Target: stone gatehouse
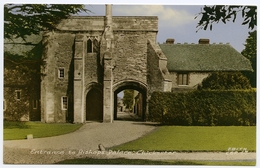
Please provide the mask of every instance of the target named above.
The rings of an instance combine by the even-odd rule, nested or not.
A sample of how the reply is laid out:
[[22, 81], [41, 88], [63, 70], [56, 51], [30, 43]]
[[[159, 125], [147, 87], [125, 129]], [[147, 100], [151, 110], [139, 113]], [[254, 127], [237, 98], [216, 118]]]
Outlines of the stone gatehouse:
[[77, 123], [82, 123], [88, 120], [94, 120], [108, 122], [112, 122], [114, 118], [118, 93], [125, 89], [134, 89], [143, 94], [143, 118], [147, 117], [147, 98], [154, 90], [163, 91], [171, 91], [171, 81], [166, 77], [168, 73], [166, 66], [166, 57], [162, 54], [158, 45], [156, 45], [156, 37], [158, 30], [158, 17], [112, 17], [112, 10], [111, 5], [106, 5], [106, 17], [72, 17], [61, 22], [58, 26], [57, 31], [45, 33], [43, 37], [43, 47], [44, 45], [43, 57], [45, 61], [45, 66], [42, 72], [46, 75], [42, 78], [41, 89], [41, 120], [45, 122], [64, 122], [67, 120], [72, 120]]
[[185, 90], [196, 89], [197, 85], [213, 71], [247, 71], [252, 69], [249, 61], [228, 44], [210, 44], [208, 39], [201, 39], [198, 44], [175, 44], [173, 39], [169, 39], [163, 44], [157, 44], [156, 40], [158, 29], [158, 18], [155, 16], [112, 16], [112, 5], [106, 5], [106, 16], [88, 17], [71, 17], [63, 21], [58, 25], [56, 30], [51, 32], [45, 32], [42, 37], [42, 59], [44, 63], [40, 70], [42, 74], [39, 94], [40, 120], [43, 122], [66, 122], [83, 123], [86, 121], [95, 121], [112, 122], [117, 116], [117, 94], [126, 89], [134, 89], [140, 93], [141, 103], [138, 107], [141, 111], [142, 120], [146, 120], [149, 114], [148, 109], [148, 101], [151, 94], [155, 91], [181, 91]]

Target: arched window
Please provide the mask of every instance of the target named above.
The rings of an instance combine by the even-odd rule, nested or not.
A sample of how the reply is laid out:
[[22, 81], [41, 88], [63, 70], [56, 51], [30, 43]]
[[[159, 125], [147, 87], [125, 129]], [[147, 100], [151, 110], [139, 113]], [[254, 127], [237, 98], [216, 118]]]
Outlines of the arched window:
[[92, 53], [92, 41], [93, 40], [89, 39], [87, 41], [87, 53]]
[[97, 39], [94, 39], [93, 42], [93, 52], [96, 53], [98, 52], [98, 43]]
[[87, 53], [98, 53], [99, 49], [99, 43], [97, 39], [95, 38], [97, 37], [88, 37], [89, 39], [87, 41]]

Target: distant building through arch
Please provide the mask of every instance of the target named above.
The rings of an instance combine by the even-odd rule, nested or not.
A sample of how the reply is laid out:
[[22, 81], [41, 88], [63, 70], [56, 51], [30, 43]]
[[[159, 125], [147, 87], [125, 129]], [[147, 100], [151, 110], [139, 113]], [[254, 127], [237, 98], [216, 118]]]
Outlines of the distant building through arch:
[[126, 89], [131, 89], [137, 91], [142, 95], [141, 100], [140, 108], [139, 112], [139, 116], [143, 122], [146, 118], [146, 115], [148, 115], [148, 111], [147, 103], [148, 99], [147, 94], [147, 86], [139, 81], [129, 80], [125, 80], [127, 81], [122, 81], [115, 84], [113, 88], [114, 96], [114, 119], [117, 119], [117, 104], [118, 100], [117, 94]]

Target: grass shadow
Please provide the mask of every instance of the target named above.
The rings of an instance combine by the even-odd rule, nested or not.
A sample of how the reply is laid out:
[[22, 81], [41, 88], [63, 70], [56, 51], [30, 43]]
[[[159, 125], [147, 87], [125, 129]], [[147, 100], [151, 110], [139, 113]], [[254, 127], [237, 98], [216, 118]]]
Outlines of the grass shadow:
[[182, 161], [170, 162], [153, 160], [137, 159], [127, 159], [123, 158], [105, 159], [97, 159], [89, 158], [85, 158], [83, 159], [76, 159], [66, 160], [56, 163], [57, 164], [94, 164], [98, 165], [102, 164], [107, 165], [203, 165], [203, 164], [190, 161]]
[[78, 164], [93, 165], [91, 164], [98, 165], [184, 165], [188, 166], [194, 165], [223, 166], [253, 166], [257, 165], [255, 160], [241, 161], [228, 161], [230, 160], [221, 161], [207, 160], [203, 161], [183, 160], [157, 160], [137, 159], [133, 159], [119, 158], [107, 159], [87, 158], [82, 158], [80, 159], [70, 159], [58, 162], [55, 164]]
[[28, 122], [14, 121], [6, 121], [2, 122], [4, 123], [4, 129], [18, 129], [16, 128], [21, 129], [28, 129], [31, 127], [25, 123], [27, 123]]
[[157, 122], [146, 122], [142, 121], [138, 122], [138, 121], [131, 124], [138, 125], [151, 126], [163, 126], [161, 123]]

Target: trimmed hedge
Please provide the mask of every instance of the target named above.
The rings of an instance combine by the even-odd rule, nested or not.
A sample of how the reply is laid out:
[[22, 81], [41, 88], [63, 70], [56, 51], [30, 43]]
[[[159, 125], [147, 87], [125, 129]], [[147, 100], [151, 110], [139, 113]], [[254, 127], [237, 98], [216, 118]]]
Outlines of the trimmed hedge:
[[249, 79], [246, 77], [240, 72], [212, 72], [207, 78], [203, 79], [202, 83], [198, 86], [199, 91], [200, 90], [204, 89], [211, 90], [237, 90], [241, 89], [243, 90], [247, 89], [251, 89], [251, 85]]
[[198, 90], [194, 91], [181, 93], [161, 92], [154, 92], [151, 97], [149, 101], [149, 121], [161, 122], [162, 124], [177, 125], [183, 125], [187, 126], [189, 125], [198, 126], [226, 126], [233, 125], [237, 126], [242, 125], [247, 126], [252, 125], [256, 125], [256, 94], [255, 90], [221, 91], [209, 91], [203, 90], [199, 91]]

